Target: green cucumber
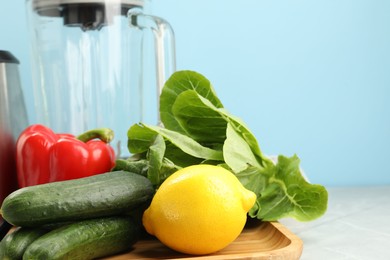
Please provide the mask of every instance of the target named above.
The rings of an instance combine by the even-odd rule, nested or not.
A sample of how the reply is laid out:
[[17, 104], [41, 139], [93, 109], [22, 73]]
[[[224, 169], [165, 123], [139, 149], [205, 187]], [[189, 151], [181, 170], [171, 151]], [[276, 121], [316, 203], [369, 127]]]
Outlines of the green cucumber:
[[145, 177], [134, 173], [123, 171], [115, 171], [89, 177], [71, 180], [44, 184], [22, 188], [12, 193], [4, 200], [1, 208], [1, 212], [4, 219], [15, 226], [22, 226], [31, 227], [54, 223], [69, 222], [107, 216], [112, 216], [129, 212], [133, 209], [147, 203], [149, 203], [154, 193], [154, 189], [150, 181]]
[[109, 217], [86, 220], [74, 223], [54, 230], [42, 236], [33, 242], [26, 250], [23, 256], [23, 260], [40, 260], [70, 259], [75, 260], [80, 259], [84, 260], [107, 256], [130, 250], [133, 244], [138, 240], [139, 230], [139, 226], [135, 224], [131, 218], [127, 217]]
[[40, 228], [25, 228], [17, 227], [13, 232], [8, 234], [1, 240], [0, 245], [0, 260], [17, 260], [22, 259], [24, 253], [28, 246], [34, 241], [41, 236], [49, 231], [48, 229]]

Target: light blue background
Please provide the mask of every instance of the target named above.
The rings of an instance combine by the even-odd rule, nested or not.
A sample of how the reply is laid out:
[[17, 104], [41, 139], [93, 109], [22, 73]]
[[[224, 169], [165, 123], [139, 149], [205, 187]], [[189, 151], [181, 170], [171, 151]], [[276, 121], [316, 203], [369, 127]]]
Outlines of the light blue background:
[[[222, 0], [209, 1], [203, 0], [157, 0], [152, 2], [152, 13], [165, 18], [170, 22], [176, 33], [177, 61], [178, 69], [190, 69], [198, 71], [210, 79], [226, 108], [233, 114], [242, 118], [256, 136], [264, 153], [291, 155], [295, 153], [301, 158], [302, 166], [311, 182], [318, 183], [328, 186], [355, 185], [373, 185], [390, 184], [390, 1], [382, 0], [299, 0], [295, 1], [259, 0], [236, 1]], [[20, 70], [30, 115], [33, 116], [28, 33], [26, 23], [24, 0], [3, 0], [0, 4], [0, 49], [10, 50], [21, 61]]]

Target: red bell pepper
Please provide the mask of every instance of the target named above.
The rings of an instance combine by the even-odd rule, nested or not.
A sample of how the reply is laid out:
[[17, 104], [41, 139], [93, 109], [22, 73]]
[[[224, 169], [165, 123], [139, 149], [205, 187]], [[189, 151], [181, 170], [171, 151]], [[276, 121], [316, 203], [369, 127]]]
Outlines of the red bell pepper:
[[[69, 134], [56, 134], [49, 128], [38, 124], [30, 126], [23, 131], [16, 142], [16, 158], [18, 182], [19, 187], [23, 187], [46, 183], [80, 178], [94, 175], [110, 171], [115, 166], [115, 153], [112, 147], [108, 144], [113, 138], [113, 134], [112, 130], [105, 128], [97, 129], [89, 131], [77, 137]], [[94, 140], [98, 138], [101, 140]]]

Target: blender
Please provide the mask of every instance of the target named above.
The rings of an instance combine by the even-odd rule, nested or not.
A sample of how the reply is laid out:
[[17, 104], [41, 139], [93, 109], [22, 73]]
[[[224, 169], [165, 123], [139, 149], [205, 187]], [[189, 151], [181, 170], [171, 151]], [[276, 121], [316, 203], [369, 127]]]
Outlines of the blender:
[[77, 135], [94, 128], [107, 127], [114, 130], [115, 136], [112, 144], [116, 151], [117, 157], [125, 157], [130, 155], [127, 148], [127, 132], [131, 125], [141, 122], [151, 124], [159, 124], [159, 95], [164, 82], [175, 70], [175, 47], [173, 30], [167, 21], [159, 17], [144, 14], [147, 2], [143, 0], [27, 0], [29, 27], [31, 38], [32, 68], [36, 122], [48, 126], [56, 132], [69, 133]]

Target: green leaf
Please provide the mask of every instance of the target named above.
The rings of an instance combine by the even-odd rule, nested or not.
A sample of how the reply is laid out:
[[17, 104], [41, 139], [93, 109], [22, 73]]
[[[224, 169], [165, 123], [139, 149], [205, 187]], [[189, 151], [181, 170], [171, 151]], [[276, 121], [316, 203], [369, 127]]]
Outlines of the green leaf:
[[205, 145], [215, 143], [223, 143], [226, 137], [226, 121], [216, 109], [218, 109], [207, 99], [205, 99], [194, 90], [187, 90], [178, 95], [172, 106], [172, 113], [187, 135], [200, 143], [204, 143]]
[[143, 159], [136, 158], [130, 157], [131, 158], [123, 159], [117, 159], [115, 163], [115, 165], [112, 171], [116, 171], [120, 170], [127, 171], [141, 175], [147, 177], [148, 167], [149, 169], [149, 164], [147, 160]]
[[128, 148], [130, 152], [130, 153], [135, 154], [146, 152], [153, 143], [156, 137], [157, 133], [141, 124], [133, 124], [135, 125], [131, 126], [127, 133], [128, 137]]
[[[230, 123], [237, 133], [241, 135], [243, 139], [247, 142], [251, 149], [253, 153], [256, 157], [259, 163], [263, 166], [269, 165], [273, 162], [267, 158], [261, 151], [258, 143], [257, 140], [254, 135], [246, 125], [241, 119], [229, 113], [226, 109], [222, 109], [214, 108], [210, 106], [210, 108], [211, 108], [217, 111], [226, 121]], [[206, 105], [208, 103], [204, 101]]]
[[160, 96], [160, 117], [163, 124], [166, 128], [180, 133], [185, 134], [185, 131], [177, 120], [175, 116], [172, 112], [172, 104], [174, 104], [176, 99], [179, 94], [187, 90], [194, 90], [200, 95], [204, 97], [209, 100], [217, 107], [222, 107], [222, 104], [216, 94], [209, 80], [202, 75], [193, 71], [178, 71], [171, 75], [171, 76], [166, 82], [163, 88], [162, 92]]
[[233, 126], [228, 122], [226, 134], [226, 139], [223, 148], [224, 159], [227, 165], [235, 172], [241, 172], [248, 168], [248, 166], [255, 166], [259, 168], [261, 167], [247, 142], [243, 139], [241, 135], [237, 133]]
[[[223, 158], [221, 149], [212, 149], [202, 146], [198, 143], [190, 138], [175, 132], [170, 131], [163, 128], [143, 125], [144, 124], [135, 124], [128, 130], [128, 146], [130, 153], [135, 154], [142, 159], [147, 158], [141, 154], [149, 151], [153, 145], [157, 135], [161, 132], [162, 136], [166, 138], [165, 143], [166, 148], [164, 154], [164, 158], [165, 158], [173, 163], [178, 167], [184, 167], [201, 163], [205, 160], [214, 160], [221, 161]], [[174, 140], [173, 144], [170, 140]], [[121, 161], [119, 164], [123, 164]], [[129, 166], [133, 168], [133, 165]]]
[[166, 139], [184, 152], [192, 156], [197, 158], [201, 158], [211, 160], [223, 160], [223, 155], [221, 151], [211, 149], [203, 146], [198, 143], [194, 140], [187, 136], [161, 127], [148, 125], [143, 125], [153, 131], [161, 135]]
[[261, 209], [261, 205], [260, 200], [261, 202], [262, 193], [267, 186], [269, 177], [266, 173], [264, 169], [253, 166], [249, 166], [248, 168], [236, 174], [237, 177], [246, 189], [253, 191], [256, 194], [257, 198], [255, 205], [250, 209], [249, 215], [253, 218], [263, 219], [259, 213]]
[[160, 182], [162, 183], [165, 179], [178, 170], [182, 168], [180, 167], [168, 159], [168, 158], [165, 157], [164, 156], [162, 165], [160, 169]]
[[320, 185], [308, 183], [302, 176], [299, 166], [300, 159], [295, 155], [290, 158], [279, 156], [277, 164], [265, 169], [257, 169], [253, 167], [236, 175], [245, 187], [255, 192], [258, 197], [256, 205], [251, 209], [249, 213], [251, 217], [255, 217], [267, 221], [274, 221], [286, 217], [292, 217], [300, 221], [311, 221], [321, 216], [326, 212], [328, 196], [326, 189]]
[[206, 143], [218, 142], [223, 143], [226, 136], [226, 131], [227, 123], [230, 123], [237, 133], [239, 133], [248, 144], [260, 165], [265, 166], [273, 163], [260, 151], [258, 143], [255, 137], [246, 125], [238, 118], [232, 115], [222, 107], [217, 107], [207, 99], [197, 93], [196, 91], [188, 90], [179, 95], [172, 107], [172, 112], [176, 119], [184, 130], [187, 135], [202, 143]]
[[154, 186], [156, 186], [160, 185], [161, 181], [160, 176], [160, 171], [162, 166], [165, 150], [165, 143], [163, 138], [161, 135], [157, 135], [153, 143], [149, 148], [147, 155], [148, 163], [149, 161], [149, 166], [147, 176], [148, 178]]
[[203, 162], [205, 160], [202, 158], [198, 158], [190, 155], [186, 153], [178, 147], [168, 141], [166, 143], [166, 147], [165, 158], [169, 159], [171, 162], [180, 167], [185, 167], [187, 166], [199, 164]]

